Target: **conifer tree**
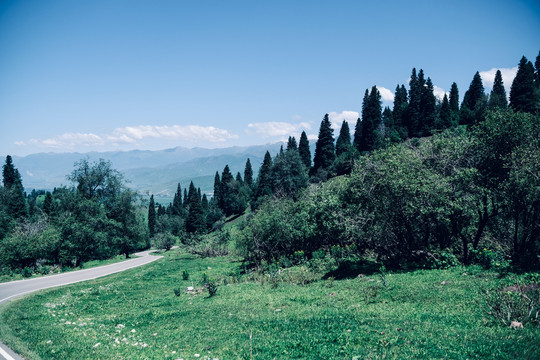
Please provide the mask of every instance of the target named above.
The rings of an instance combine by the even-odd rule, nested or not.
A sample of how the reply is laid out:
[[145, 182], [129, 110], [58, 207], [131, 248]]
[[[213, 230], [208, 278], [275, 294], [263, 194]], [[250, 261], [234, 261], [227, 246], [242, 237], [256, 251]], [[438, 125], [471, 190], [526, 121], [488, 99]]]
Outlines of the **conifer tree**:
[[171, 211], [172, 215], [178, 216], [182, 216], [183, 212], [182, 196], [182, 192], [181, 187], [179, 182], [177, 185], [177, 190], [174, 196]]
[[335, 153], [333, 131], [328, 115], [329, 114], [325, 114], [320, 126], [318, 139], [316, 143], [315, 153], [314, 157], [313, 174], [319, 169], [330, 169], [335, 158]]
[[286, 150], [288, 151], [293, 150], [298, 150], [297, 142], [296, 141], [295, 137], [293, 137], [289, 136]]
[[237, 174], [235, 178], [235, 181], [239, 183], [241, 186], [243, 183], [243, 182], [240, 172], [237, 172]]
[[351, 142], [351, 138], [349, 126], [346, 120], [344, 120], [340, 129], [340, 133], [337, 139], [336, 144], [336, 157], [340, 156], [346, 152], [350, 151], [351, 146], [352, 146]]
[[406, 122], [406, 116], [408, 104], [407, 95], [407, 91], [404, 85], [398, 86], [397, 84], [394, 99], [393, 109], [392, 114], [394, 126], [393, 127], [399, 134], [402, 139], [406, 139], [407, 135], [407, 131], [404, 125]]
[[396, 126], [394, 122], [393, 113], [391, 109], [387, 106], [383, 111], [382, 118], [382, 122], [384, 125], [384, 137], [387, 138], [390, 143], [397, 143], [401, 141], [401, 136], [399, 130]]
[[3, 167], [3, 183], [5, 188], [7, 189], [11, 189], [11, 188], [16, 182], [20, 182], [20, 176], [14, 166], [12, 161], [12, 157], [9, 155], [6, 156], [5, 164]]
[[249, 158], [248, 158], [245, 165], [244, 174], [244, 183], [250, 187], [253, 185], [253, 172], [251, 163]]
[[271, 173], [272, 188], [274, 195], [279, 197], [286, 196], [295, 196], [298, 190], [306, 186], [308, 182], [307, 173], [299, 154], [298, 151], [289, 150], [276, 156], [272, 164]]
[[[407, 127], [408, 137], [419, 137], [420, 112], [420, 108], [422, 88], [423, 84], [422, 85], [423, 78], [421, 79], [417, 76], [415, 67], [413, 68], [410, 80], [409, 87], [409, 103], [407, 109], [405, 126]], [[419, 73], [423, 74], [422, 69]]]
[[465, 125], [473, 125], [483, 121], [485, 114], [486, 102], [486, 98], [480, 74], [476, 72], [471, 83], [469, 88], [465, 94], [464, 97], [460, 112], [460, 124]]
[[506, 109], [508, 105], [507, 101], [506, 92], [503, 83], [502, 75], [500, 70], [497, 70], [494, 80], [494, 84], [492, 90], [490, 94], [488, 106], [491, 109]]
[[[361, 118], [358, 118], [355, 125], [355, 129], [353, 137], [353, 146], [359, 153], [363, 147], [362, 142], [362, 123]], [[366, 96], [364, 96], [364, 101], [366, 98]]]
[[208, 211], [209, 205], [208, 199], [206, 193], [202, 196], [201, 204], [204, 212]]
[[421, 123], [421, 127], [420, 132], [421, 136], [428, 136], [432, 134], [432, 130], [434, 127], [436, 119], [436, 99], [434, 93], [434, 87], [432, 82], [429, 76], [425, 83], [425, 87], [423, 84], [421, 91], [420, 114]]
[[153, 237], [155, 233], [156, 223], [156, 213], [155, 206], [154, 197], [152, 194], [151, 196], [148, 211], [148, 226], [149, 232], [151, 237]]
[[49, 216], [52, 214], [53, 210], [53, 202], [52, 195], [51, 193], [47, 191], [45, 197], [43, 204], [43, 212]]
[[188, 192], [186, 188], [184, 190], [184, 197], [183, 204], [184, 208], [187, 208], [189, 206], [188, 199]]
[[540, 50], [539, 53], [536, 58], [535, 63], [535, 83], [537, 88], [540, 88]]
[[365, 100], [366, 101], [363, 105], [362, 120], [362, 128], [361, 151], [370, 151], [376, 148], [380, 145], [380, 126], [382, 118], [381, 96], [376, 86], [373, 86], [368, 96]]
[[233, 214], [232, 207], [233, 209], [233, 204], [236, 194], [233, 193], [233, 185], [234, 179], [232, 174], [228, 165], [226, 165], [222, 173], [221, 178], [220, 194], [221, 198], [220, 208], [221, 208], [227, 217]]
[[309, 143], [309, 141], [305, 132], [303, 130], [300, 139], [298, 148], [300, 156], [305, 167], [308, 171], [311, 167], [311, 153]]
[[523, 56], [519, 64], [516, 76], [513, 81], [510, 91], [510, 107], [516, 111], [520, 111], [524, 112], [533, 113], [538, 110], [537, 98], [537, 94], [535, 90], [534, 77], [535, 77], [534, 68], [531, 62], [527, 60], [525, 56]]
[[259, 170], [259, 174], [257, 180], [257, 189], [255, 193], [255, 198], [257, 199], [264, 196], [268, 195], [272, 195], [272, 182], [271, 177], [272, 159], [270, 154], [267, 150], [263, 162]]
[[450, 128], [452, 125], [452, 116], [449, 103], [448, 97], [446, 93], [445, 92], [443, 99], [440, 110], [439, 119], [439, 120], [436, 124], [435, 128], [440, 130]]
[[189, 233], [193, 233], [202, 232], [205, 228], [206, 225], [200, 197], [192, 181], [189, 186], [188, 201], [188, 214], [186, 220], [186, 231]]
[[449, 108], [450, 112], [451, 126], [457, 126], [459, 123], [459, 114], [460, 110], [459, 103], [459, 93], [457, 85], [455, 82], [453, 82], [449, 93]]
[[[28, 216], [28, 208], [25, 196], [24, 195], [24, 190], [21, 181], [16, 181], [12, 186], [9, 192], [9, 197], [8, 202], [10, 215], [15, 219], [24, 218]], [[20, 179], [20, 175], [16, 175], [16, 176]], [[16, 174], [19, 172], [16, 169]]]
[[221, 210], [223, 203], [221, 191], [221, 183], [220, 176], [218, 171], [217, 170], [215, 175], [214, 182], [214, 191], [213, 198], [218, 206]]

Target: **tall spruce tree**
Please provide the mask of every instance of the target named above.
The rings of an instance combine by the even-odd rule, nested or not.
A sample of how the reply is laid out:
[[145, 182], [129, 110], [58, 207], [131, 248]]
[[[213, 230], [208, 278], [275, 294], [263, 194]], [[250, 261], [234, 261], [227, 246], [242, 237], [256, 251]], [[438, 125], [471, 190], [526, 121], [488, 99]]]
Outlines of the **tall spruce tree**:
[[259, 174], [257, 180], [257, 189], [255, 193], [255, 199], [268, 195], [272, 195], [272, 181], [271, 177], [272, 159], [270, 153], [267, 151], [265, 154], [263, 162], [259, 170]]
[[6, 156], [5, 164], [3, 167], [3, 182], [5, 189], [9, 189], [18, 182], [20, 182], [21, 181], [20, 176], [17, 171], [13, 164], [12, 157], [9, 155]]
[[53, 210], [53, 203], [52, 194], [48, 191], [47, 190], [43, 204], [43, 212], [49, 216], [52, 214]]
[[243, 180], [241, 175], [240, 172], [237, 172], [235, 179], [235, 181], [239, 183], [241, 185], [243, 184]]
[[336, 144], [336, 157], [340, 156], [346, 152], [350, 151], [351, 146], [351, 138], [349, 126], [346, 120], [344, 120], [340, 129], [340, 133], [337, 139]]
[[250, 187], [252, 187], [253, 183], [253, 172], [251, 163], [249, 158], [248, 158], [245, 165], [244, 174], [244, 183]]
[[540, 88], [540, 50], [539, 53], [536, 58], [535, 63], [535, 83], [537, 88]]
[[293, 137], [289, 136], [286, 150], [288, 151], [293, 150], [298, 150], [298, 148], [296, 140], [294, 136]]
[[[355, 129], [353, 137], [353, 145], [355, 149], [356, 149], [359, 153], [363, 147], [362, 142], [362, 123], [361, 118], [358, 118], [355, 125]], [[367, 101], [366, 100], [367, 96], [365, 94], [363, 104]], [[365, 93], [368, 93], [367, 89]]]
[[534, 77], [535, 79], [534, 68], [531, 62], [524, 56], [523, 56], [519, 64], [517, 73], [512, 83], [510, 91], [510, 107], [516, 111], [532, 113], [536, 112], [538, 109], [538, 101], [537, 96], [538, 94], [535, 90]]
[[174, 196], [171, 211], [172, 215], [178, 216], [182, 216], [183, 212], [182, 196], [182, 192], [181, 188], [180, 183], [178, 183], [176, 192]]
[[469, 89], [465, 93], [460, 112], [460, 124], [465, 125], [472, 125], [480, 123], [485, 118], [486, 98], [482, 81], [480, 74], [476, 72], [470, 85]]
[[441, 130], [449, 128], [452, 126], [452, 116], [448, 98], [447, 94], [445, 92], [440, 109], [439, 118], [436, 124], [435, 128], [439, 130]]
[[451, 120], [451, 126], [455, 126], [459, 125], [460, 112], [459, 99], [459, 91], [456, 83], [454, 82], [453, 81], [449, 94], [449, 104]]
[[220, 207], [227, 217], [233, 214], [233, 203], [236, 195], [233, 191], [233, 186], [234, 178], [232, 174], [228, 165], [226, 165], [222, 173], [221, 178], [221, 184], [220, 188], [221, 202]]
[[223, 203], [221, 191], [221, 183], [220, 176], [218, 171], [217, 170], [215, 175], [214, 182], [214, 191], [213, 198], [215, 201], [218, 207], [221, 209]]
[[186, 220], [186, 231], [189, 233], [198, 233], [203, 232], [206, 226], [206, 223], [204, 218], [204, 214], [201, 202], [201, 199], [192, 181], [190, 183], [188, 195], [188, 214]]
[[361, 151], [370, 151], [376, 148], [380, 145], [380, 126], [382, 119], [382, 115], [381, 96], [376, 86], [373, 86], [367, 98], [366, 97], [362, 109], [362, 130]]
[[313, 173], [320, 169], [329, 170], [331, 167], [335, 159], [335, 153], [333, 131], [329, 118], [328, 114], [325, 114], [320, 126], [318, 139], [316, 143], [315, 153], [314, 158]]
[[151, 195], [150, 201], [148, 209], [148, 227], [150, 235], [152, 238], [154, 236], [156, 227], [156, 213], [155, 206], [154, 197], [155, 196]]
[[397, 143], [402, 140], [401, 135], [398, 128], [395, 124], [392, 110], [388, 106], [383, 110], [382, 117], [382, 122], [384, 126], [385, 131], [384, 136], [387, 141], [391, 143]]
[[[406, 119], [405, 124], [408, 133], [408, 137], [416, 137], [420, 136], [419, 130], [420, 124], [421, 102], [421, 98], [423, 83], [423, 77], [421, 79], [417, 76], [415, 67], [413, 68], [409, 84], [409, 104], [407, 108]], [[420, 72], [423, 76], [423, 72], [421, 69]]]
[[507, 101], [506, 92], [503, 83], [502, 75], [500, 70], [497, 70], [494, 80], [494, 84], [492, 90], [490, 94], [488, 106], [491, 109], [506, 109], [508, 105]]
[[407, 91], [404, 85], [397, 85], [395, 93], [394, 100], [392, 115], [393, 118], [394, 128], [399, 134], [402, 140], [407, 138], [407, 132], [404, 126], [406, 119], [405, 119], [407, 111], [408, 104], [407, 95]]
[[435, 125], [436, 117], [436, 99], [434, 93], [434, 87], [432, 81], [428, 76], [426, 83], [422, 87], [421, 91], [420, 112], [421, 125], [421, 129], [419, 129], [419, 133], [423, 136], [428, 136], [432, 134], [432, 131]]
[[302, 133], [300, 139], [298, 148], [300, 156], [304, 164], [306, 169], [309, 170], [311, 167], [311, 152], [310, 150], [309, 141], [305, 132], [306, 131], [302, 131]]

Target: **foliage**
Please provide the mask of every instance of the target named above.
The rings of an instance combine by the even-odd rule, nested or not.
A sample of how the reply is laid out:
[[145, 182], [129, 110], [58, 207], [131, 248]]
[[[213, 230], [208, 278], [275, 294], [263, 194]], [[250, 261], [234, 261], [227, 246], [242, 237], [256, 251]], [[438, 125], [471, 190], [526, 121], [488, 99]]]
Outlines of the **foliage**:
[[532, 284], [530, 285], [518, 284], [502, 288], [490, 289], [484, 289], [482, 292], [484, 298], [479, 302], [483, 307], [487, 313], [497, 321], [507, 326], [511, 326], [512, 322], [520, 322], [522, 327], [530, 324], [534, 326], [540, 327], [540, 284]]
[[175, 245], [176, 241], [175, 237], [168, 233], [157, 233], [152, 239], [152, 247], [158, 249], [162, 249], [166, 251], [170, 250], [174, 245]]

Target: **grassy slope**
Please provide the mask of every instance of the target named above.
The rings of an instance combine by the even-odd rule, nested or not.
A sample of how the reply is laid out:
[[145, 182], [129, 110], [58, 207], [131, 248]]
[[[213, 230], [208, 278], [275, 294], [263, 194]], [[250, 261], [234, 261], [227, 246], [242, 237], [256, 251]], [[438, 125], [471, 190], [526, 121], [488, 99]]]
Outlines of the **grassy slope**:
[[[193, 359], [197, 358], [242, 359], [272, 359], [481, 359], [496, 358], [529, 359], [540, 358], [540, 328], [509, 329], [485, 318], [477, 302], [480, 287], [499, 282], [493, 274], [479, 272], [473, 275], [462, 275], [464, 269], [418, 271], [387, 275], [388, 288], [380, 286], [377, 275], [351, 279], [330, 281], [321, 280], [305, 286], [282, 283], [276, 288], [254, 282], [232, 283], [220, 286], [216, 296], [208, 298], [206, 293], [194, 296], [184, 292], [178, 297], [173, 294], [173, 288], [197, 287], [204, 271], [212, 278], [221, 278], [241, 265], [230, 258], [201, 259], [171, 251], [163, 259], [149, 265], [100, 279], [42, 292], [11, 303], [0, 310], [0, 338], [29, 358], [56, 359], [60, 358], [95, 359]], [[190, 271], [190, 281], [182, 281], [182, 270]]]

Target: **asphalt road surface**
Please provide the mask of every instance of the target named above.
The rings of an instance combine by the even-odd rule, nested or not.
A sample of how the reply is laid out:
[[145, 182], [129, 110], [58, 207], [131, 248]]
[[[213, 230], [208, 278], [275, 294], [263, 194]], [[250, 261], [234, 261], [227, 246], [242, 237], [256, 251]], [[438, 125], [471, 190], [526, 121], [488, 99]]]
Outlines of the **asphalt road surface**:
[[[16, 298], [35, 291], [43, 289], [65, 285], [97, 278], [126, 270], [150, 263], [161, 258], [161, 256], [154, 256], [150, 255], [150, 251], [144, 251], [134, 254], [139, 257], [121, 262], [103, 266], [61, 274], [41, 277], [32, 279], [21, 280], [4, 283], [0, 283], [0, 306]], [[18, 360], [22, 358], [16, 354], [10, 349], [0, 342], [0, 360]]]

